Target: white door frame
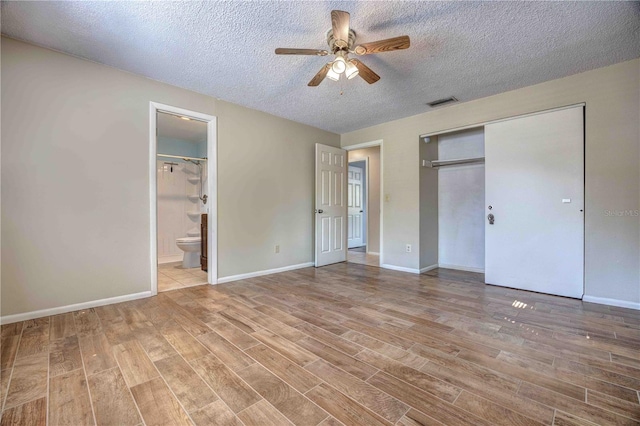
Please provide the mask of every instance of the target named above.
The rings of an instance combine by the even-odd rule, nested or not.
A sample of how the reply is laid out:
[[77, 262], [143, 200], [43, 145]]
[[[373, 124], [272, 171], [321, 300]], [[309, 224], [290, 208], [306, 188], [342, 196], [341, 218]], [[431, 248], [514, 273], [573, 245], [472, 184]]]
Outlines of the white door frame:
[[[355, 163], [365, 162], [364, 175], [364, 179], [363, 183], [365, 190], [363, 191], [364, 207], [364, 213], [363, 217], [365, 226], [364, 227], [364, 234], [366, 253], [369, 253], [368, 244], [369, 242], [368, 227], [369, 198], [368, 194], [369, 190], [369, 158], [365, 157], [364, 159], [356, 160], [348, 162], [348, 167]], [[347, 228], [348, 226], [348, 220], [347, 222]], [[348, 234], [348, 228], [347, 231]]]
[[487, 126], [487, 125], [508, 120], [520, 118], [552, 112], [582, 106], [586, 108], [586, 102], [580, 102], [582, 103], [571, 104], [558, 107], [550, 108], [544, 110], [521, 114], [522, 115], [509, 116], [492, 120], [451, 128], [420, 134], [418, 138], [422, 138], [441, 135], [458, 132], [464, 130]]
[[162, 112], [192, 118], [207, 123], [207, 187], [208, 239], [208, 284], [217, 284], [217, 143], [217, 117], [151, 101], [149, 105], [149, 156], [150, 208], [150, 260], [151, 278], [150, 289], [153, 296], [158, 294], [158, 282], [157, 269], [158, 265], [157, 242], [157, 129], [157, 113]]
[[[383, 265], [384, 256], [383, 233], [384, 203], [384, 168], [383, 139], [382, 139], [361, 143], [353, 145], [343, 146], [341, 148], [347, 151], [351, 151], [366, 148], [380, 146], [380, 219], [379, 239], [380, 243], [379, 252], [379, 265]], [[366, 167], [367, 193], [369, 190], [369, 164], [367, 159]], [[369, 243], [369, 236], [367, 231], [366, 240], [367, 250], [367, 254], [369, 251], [368, 247]], [[369, 197], [367, 197], [367, 205], [366, 214], [367, 214], [370, 206], [369, 201]], [[369, 217], [367, 215], [367, 229], [368, 230]]]

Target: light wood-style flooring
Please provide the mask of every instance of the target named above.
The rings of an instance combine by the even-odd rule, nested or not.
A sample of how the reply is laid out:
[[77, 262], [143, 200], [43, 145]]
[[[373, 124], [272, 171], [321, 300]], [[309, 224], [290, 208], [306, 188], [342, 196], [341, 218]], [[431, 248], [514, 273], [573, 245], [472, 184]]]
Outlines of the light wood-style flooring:
[[121, 425], [156, 424], [245, 425], [509, 425], [619, 425], [640, 424], [640, 312], [482, 284], [482, 275], [439, 269], [420, 276], [349, 263], [316, 269], [310, 268], [214, 286], [206, 285], [170, 291], [154, 297], [2, 326], [1, 381], [2, 425], [19, 424]]
[[379, 255], [367, 253], [363, 251], [348, 250], [347, 257], [347, 262], [361, 264], [371, 266], [379, 266]]
[[158, 273], [158, 291], [161, 292], [183, 288], [201, 284], [206, 284], [208, 279], [207, 272], [203, 271], [199, 268], [194, 268], [186, 269], [182, 267], [182, 262], [171, 262], [171, 263], [158, 264], [157, 275]]

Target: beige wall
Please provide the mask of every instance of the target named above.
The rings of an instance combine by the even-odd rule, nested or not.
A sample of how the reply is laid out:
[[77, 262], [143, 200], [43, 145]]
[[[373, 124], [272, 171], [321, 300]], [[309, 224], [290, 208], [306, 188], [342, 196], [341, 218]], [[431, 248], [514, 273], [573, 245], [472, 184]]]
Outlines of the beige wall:
[[367, 244], [367, 252], [380, 253], [380, 247], [380, 175], [381, 168], [380, 161], [380, 146], [367, 148], [349, 151], [348, 156], [349, 162], [360, 161], [368, 158], [369, 162], [369, 169], [367, 193], [368, 197], [367, 235], [368, 239]]
[[[339, 136], [334, 134], [267, 114], [228, 103], [218, 102], [218, 189], [219, 277], [225, 277], [255, 271], [271, 269], [313, 261], [314, 237], [315, 177], [314, 173], [315, 142], [339, 147]], [[280, 254], [275, 253], [275, 244], [280, 245]]]
[[[384, 190], [390, 200], [384, 204], [384, 243], [385, 263], [410, 268], [420, 267], [419, 252], [404, 253], [405, 243], [418, 244], [420, 223], [419, 145], [416, 141], [419, 134], [436, 133], [445, 130], [582, 102], [586, 102], [586, 136], [585, 285], [585, 294], [592, 297], [606, 298], [636, 303], [640, 302], [640, 221], [637, 216], [610, 216], [606, 211], [640, 210], [640, 59], [611, 66], [465, 103], [439, 109], [426, 113], [348, 133], [341, 136], [342, 147], [379, 139], [384, 139]], [[420, 247], [421, 251], [432, 247]]]
[[[213, 98], [90, 62], [2, 37], [2, 208], [2, 316], [16, 314], [142, 292], [150, 290], [149, 247], [149, 100], [218, 116], [218, 139], [219, 277], [312, 262], [313, 237], [314, 143], [339, 146], [338, 135], [217, 100]], [[280, 244], [280, 254], [274, 254], [274, 244]]]

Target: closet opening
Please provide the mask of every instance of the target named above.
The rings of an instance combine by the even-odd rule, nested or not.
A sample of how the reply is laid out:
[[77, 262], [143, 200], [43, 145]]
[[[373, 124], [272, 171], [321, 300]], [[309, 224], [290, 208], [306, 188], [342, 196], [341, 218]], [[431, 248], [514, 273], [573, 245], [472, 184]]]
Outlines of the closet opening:
[[454, 270], [482, 273], [468, 278], [488, 284], [581, 299], [584, 293], [584, 104], [579, 104], [488, 122], [477, 126], [420, 137], [420, 268], [422, 273], [439, 267], [438, 273], [450, 273]]
[[[430, 201], [437, 203], [436, 229], [437, 241], [437, 252], [431, 253], [436, 259], [424, 259], [428, 264], [423, 266], [428, 267], [435, 264], [441, 268], [483, 273], [485, 265], [485, 220], [484, 216], [485, 204], [484, 126], [455, 132], [431, 136], [421, 142], [424, 146], [423, 167], [425, 191], [434, 190], [438, 197]], [[424, 235], [425, 240], [431, 236]]]

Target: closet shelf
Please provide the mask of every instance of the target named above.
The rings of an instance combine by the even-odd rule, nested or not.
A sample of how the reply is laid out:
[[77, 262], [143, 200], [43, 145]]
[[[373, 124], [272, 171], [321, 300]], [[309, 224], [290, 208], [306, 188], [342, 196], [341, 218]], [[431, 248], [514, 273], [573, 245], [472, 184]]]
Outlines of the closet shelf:
[[476, 157], [474, 158], [453, 159], [449, 160], [423, 160], [423, 167], [436, 168], [455, 165], [467, 164], [484, 163], [485, 161], [485, 157]]

